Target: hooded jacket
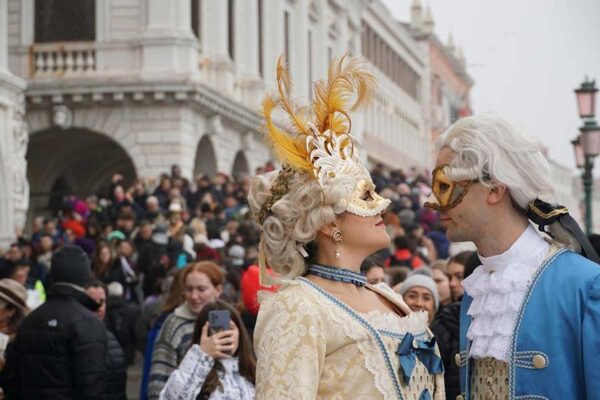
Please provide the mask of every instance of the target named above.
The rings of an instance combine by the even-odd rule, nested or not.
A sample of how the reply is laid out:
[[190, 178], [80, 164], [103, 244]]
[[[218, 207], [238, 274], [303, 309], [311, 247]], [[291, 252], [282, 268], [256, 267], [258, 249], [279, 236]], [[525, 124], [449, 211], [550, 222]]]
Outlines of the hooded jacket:
[[93, 312], [100, 306], [88, 296], [82, 288], [68, 283], [55, 283], [49, 291], [47, 301], [26, 317], [18, 331], [14, 345], [7, 357], [6, 366], [2, 373], [2, 386], [8, 399], [105, 399], [107, 386], [106, 381], [106, 363], [107, 341], [106, 330], [101, 320]]

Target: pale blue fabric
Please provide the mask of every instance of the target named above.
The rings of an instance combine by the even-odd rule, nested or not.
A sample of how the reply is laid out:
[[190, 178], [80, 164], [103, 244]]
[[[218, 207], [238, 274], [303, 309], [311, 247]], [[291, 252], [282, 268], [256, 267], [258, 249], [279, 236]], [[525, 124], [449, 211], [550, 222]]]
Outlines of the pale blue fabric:
[[[537, 271], [529, 291], [524, 300], [513, 335], [511, 351], [509, 355], [509, 398], [561, 399], [595, 400], [600, 398], [600, 266], [574, 252], [563, 250], [549, 260]], [[466, 336], [472, 318], [466, 314], [473, 299], [465, 294], [461, 306], [460, 329], [460, 353], [465, 355], [470, 344]], [[470, 360], [462, 363], [460, 370], [461, 390], [466, 398], [470, 398], [470, 377], [472, 364]], [[535, 369], [532, 358], [539, 354], [548, 361], [543, 369]]]

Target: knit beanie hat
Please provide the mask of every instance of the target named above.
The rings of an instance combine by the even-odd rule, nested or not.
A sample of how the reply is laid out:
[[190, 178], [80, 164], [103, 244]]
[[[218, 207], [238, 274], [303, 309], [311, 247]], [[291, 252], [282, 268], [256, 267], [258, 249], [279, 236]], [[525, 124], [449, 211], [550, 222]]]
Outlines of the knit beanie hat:
[[432, 293], [434, 300], [436, 310], [440, 309], [439, 308], [439, 296], [436, 285], [433, 279], [428, 276], [421, 274], [414, 274], [405, 280], [400, 287], [399, 292], [402, 296], [410, 289], [414, 287], [423, 287], [427, 289]]
[[71, 245], [66, 245], [52, 255], [50, 274], [52, 284], [60, 282], [69, 283], [79, 286], [85, 287], [90, 279], [91, 272], [89, 256], [79, 247]]

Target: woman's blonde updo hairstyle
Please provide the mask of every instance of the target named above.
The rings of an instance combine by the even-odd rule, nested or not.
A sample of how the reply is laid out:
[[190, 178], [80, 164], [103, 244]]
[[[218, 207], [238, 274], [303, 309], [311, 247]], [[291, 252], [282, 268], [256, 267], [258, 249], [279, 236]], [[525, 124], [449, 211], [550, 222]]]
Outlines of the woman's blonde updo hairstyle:
[[[375, 91], [376, 82], [374, 76], [364, 67], [362, 58], [345, 62], [345, 57], [331, 62], [327, 80], [321, 80], [315, 83], [313, 105], [299, 108], [290, 97], [291, 81], [284, 61], [281, 56], [277, 63], [277, 85], [278, 96], [267, 94], [262, 103], [262, 111], [265, 121], [265, 140], [277, 159], [285, 168], [252, 178], [248, 198], [250, 208], [263, 226], [259, 248], [259, 259], [261, 282], [268, 282], [264, 267], [269, 266], [280, 278], [291, 279], [303, 274], [306, 268], [306, 258], [310, 259], [315, 256], [315, 240], [320, 229], [335, 220], [335, 215], [345, 212], [348, 207], [347, 193], [352, 193], [356, 185], [355, 177], [338, 174], [331, 175], [331, 180], [324, 184], [317, 181], [319, 167], [314, 164], [328, 152], [322, 149], [320, 153], [314, 149], [317, 143], [328, 143], [328, 149], [343, 135], [351, 133], [350, 113], [369, 103]], [[280, 129], [274, 121], [272, 115], [277, 110], [287, 116], [289, 134]], [[337, 150], [340, 154], [354, 144], [351, 137], [347, 136], [347, 140], [339, 141]]]
[[[343, 212], [346, 201], [343, 197], [343, 185], [348, 184], [342, 179], [329, 186], [326, 193], [315, 179], [305, 174], [294, 173], [289, 184], [289, 192], [285, 195], [271, 207], [271, 211], [262, 224], [261, 250], [266, 258], [267, 266], [287, 280], [304, 274], [306, 263], [300, 247], [304, 247], [315, 240], [318, 232], [321, 228], [334, 221], [336, 213]], [[252, 179], [248, 197], [249, 205], [254, 215], [258, 214], [262, 206], [271, 197], [271, 188], [278, 176], [280, 170], [276, 170], [269, 173], [257, 176]]]

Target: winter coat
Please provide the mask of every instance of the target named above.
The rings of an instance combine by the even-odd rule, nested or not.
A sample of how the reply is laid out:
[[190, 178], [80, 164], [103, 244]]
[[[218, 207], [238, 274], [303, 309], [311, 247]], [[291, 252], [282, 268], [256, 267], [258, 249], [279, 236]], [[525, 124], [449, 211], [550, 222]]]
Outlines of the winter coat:
[[135, 353], [135, 326], [136, 320], [139, 314], [139, 308], [136, 304], [125, 301], [122, 297], [109, 295], [107, 300], [106, 323], [108, 330], [114, 334], [125, 354], [126, 358], [127, 364], [133, 364]]
[[152, 364], [150, 372], [148, 391], [148, 399], [153, 400], [158, 399], [161, 391], [171, 374], [178, 366], [184, 357], [191, 345], [194, 328], [194, 324], [196, 317], [189, 309], [186, 302], [180, 306], [171, 314], [166, 319], [155, 341], [152, 358]]
[[140, 389], [140, 400], [148, 400], [148, 388], [154, 348], [154, 344], [164, 322], [171, 313], [162, 313], [157, 319], [152, 327], [148, 332], [146, 339], [146, 345], [144, 353], [142, 372], [142, 379]]
[[459, 352], [459, 332], [460, 302], [455, 302], [441, 308], [431, 325], [431, 329], [435, 335], [440, 351], [444, 365], [445, 374], [444, 376], [447, 399], [454, 399], [460, 394], [459, 367], [455, 361], [456, 356]]
[[107, 331], [107, 351], [106, 355], [107, 377], [107, 385], [106, 400], [124, 400], [127, 398], [126, 394], [127, 372], [127, 365], [124, 352], [116, 338], [110, 331]]
[[[160, 394], [160, 400], [197, 400], [206, 379], [217, 361], [202, 351], [198, 344], [194, 344], [188, 351], [178, 367], [170, 376]], [[232, 358], [219, 360], [221, 368], [217, 373], [221, 387], [216, 389], [208, 396], [209, 400], [225, 400], [230, 399], [255, 400], [255, 389], [253, 384], [245, 379], [239, 372], [239, 361], [237, 357]]]
[[105, 361], [107, 345], [106, 330], [102, 321], [93, 313], [100, 306], [77, 286], [64, 283], [56, 283], [50, 288], [47, 301], [27, 316], [18, 331], [12, 351], [8, 354], [2, 380], [4, 391], [8, 399], [105, 399], [106, 389], [106, 365]]

